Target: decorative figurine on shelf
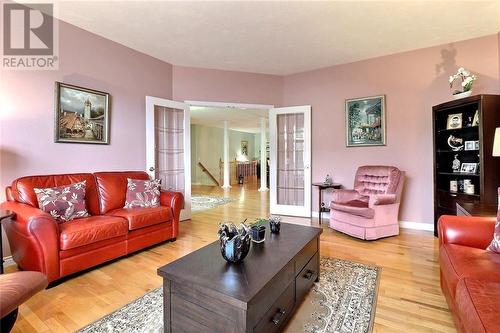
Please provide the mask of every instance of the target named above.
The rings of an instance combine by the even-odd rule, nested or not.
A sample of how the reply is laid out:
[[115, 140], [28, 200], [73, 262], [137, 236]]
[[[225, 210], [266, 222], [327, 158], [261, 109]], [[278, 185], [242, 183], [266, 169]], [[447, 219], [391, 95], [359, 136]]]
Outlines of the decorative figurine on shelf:
[[324, 181], [324, 184], [329, 185], [330, 185], [334, 182], [333, 181], [332, 177], [328, 174], [327, 174]]
[[455, 135], [450, 135], [448, 139], [447, 140], [448, 145], [450, 146], [453, 151], [460, 151], [464, 149], [464, 143], [463, 145], [464, 140], [461, 138], [453, 136]]
[[231, 263], [237, 263], [242, 261], [247, 255], [249, 251], [251, 242], [250, 228], [242, 222], [241, 224], [241, 228], [238, 229], [233, 223], [226, 223], [220, 224], [218, 233], [220, 242], [221, 254], [225, 260]]
[[282, 217], [276, 216], [270, 216], [269, 218], [269, 222], [271, 233], [276, 234], [280, 232], [281, 218]]
[[468, 120], [466, 122], [465, 127], [472, 127], [473, 125], [473, 121], [472, 116], [468, 116]]
[[455, 172], [460, 172], [461, 163], [459, 159], [457, 154], [455, 154], [454, 159], [452, 163], [452, 171]]

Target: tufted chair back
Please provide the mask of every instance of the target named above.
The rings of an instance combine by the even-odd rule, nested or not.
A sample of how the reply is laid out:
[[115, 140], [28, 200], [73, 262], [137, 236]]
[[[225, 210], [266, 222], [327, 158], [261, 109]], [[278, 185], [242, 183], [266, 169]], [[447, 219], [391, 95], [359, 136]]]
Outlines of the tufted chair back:
[[363, 195], [368, 196], [380, 194], [396, 194], [399, 202], [399, 198], [402, 190], [402, 184], [404, 180], [404, 173], [397, 168], [392, 166], [360, 166], [357, 171], [355, 177], [354, 189]]

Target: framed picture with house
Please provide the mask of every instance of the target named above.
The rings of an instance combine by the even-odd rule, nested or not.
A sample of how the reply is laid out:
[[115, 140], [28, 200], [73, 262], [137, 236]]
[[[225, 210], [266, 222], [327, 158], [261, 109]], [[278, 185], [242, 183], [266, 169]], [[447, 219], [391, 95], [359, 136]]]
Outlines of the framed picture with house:
[[346, 122], [346, 147], [386, 145], [385, 104], [385, 95], [375, 96], [351, 99], [346, 100], [345, 104]]
[[55, 82], [55, 142], [60, 143], [78, 143], [101, 144], [109, 144], [109, 94], [104, 92], [99, 91], [58, 82]]

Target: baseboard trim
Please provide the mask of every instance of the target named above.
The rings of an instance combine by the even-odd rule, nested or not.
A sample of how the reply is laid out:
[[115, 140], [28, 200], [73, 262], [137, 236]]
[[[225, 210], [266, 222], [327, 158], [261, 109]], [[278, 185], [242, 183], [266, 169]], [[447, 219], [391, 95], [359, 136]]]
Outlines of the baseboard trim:
[[[406, 229], [429, 231], [433, 232], [434, 230], [434, 226], [433, 224], [417, 222], [409, 221], [399, 221], [400, 227]], [[322, 215], [322, 219], [328, 219], [331, 217], [330, 216], [329, 212], [323, 212]], [[312, 211], [312, 217], [318, 218], [319, 216], [318, 211]]]
[[417, 230], [429, 231], [433, 232], [434, 230], [434, 224], [416, 222], [408, 221], [400, 221], [400, 226], [401, 228]]

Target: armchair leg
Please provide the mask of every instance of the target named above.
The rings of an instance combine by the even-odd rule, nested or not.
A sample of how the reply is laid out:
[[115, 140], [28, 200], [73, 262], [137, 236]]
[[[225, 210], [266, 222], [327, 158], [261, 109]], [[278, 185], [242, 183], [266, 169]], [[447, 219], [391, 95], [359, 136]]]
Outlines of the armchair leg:
[[10, 332], [14, 325], [17, 319], [18, 313], [18, 308], [17, 308], [4, 317], [0, 319], [0, 332], [4, 332], [6, 333]]
[[175, 236], [174, 238], [172, 238], [171, 237], [170, 242], [175, 242], [176, 240]]

